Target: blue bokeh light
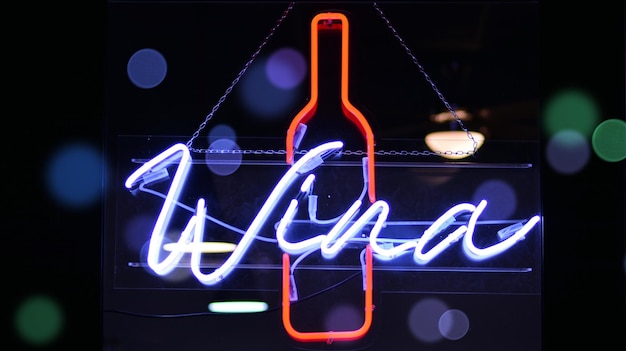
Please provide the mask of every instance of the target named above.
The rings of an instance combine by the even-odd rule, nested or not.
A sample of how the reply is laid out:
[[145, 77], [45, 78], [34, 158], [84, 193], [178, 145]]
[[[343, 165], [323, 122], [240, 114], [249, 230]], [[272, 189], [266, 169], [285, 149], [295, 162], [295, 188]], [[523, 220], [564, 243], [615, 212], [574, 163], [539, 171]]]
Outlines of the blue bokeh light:
[[584, 135], [574, 130], [563, 130], [558, 132], [550, 138], [546, 147], [546, 158], [552, 169], [561, 174], [566, 175], [576, 174], [584, 169], [588, 162], [591, 156], [591, 148], [587, 139]]
[[281, 89], [292, 89], [298, 86], [304, 80], [307, 69], [307, 65], [303, 55], [298, 50], [286, 47], [275, 51], [269, 58], [266, 67], [266, 73], [270, 82], [275, 86]]
[[487, 200], [487, 206], [481, 216], [484, 219], [509, 219], [515, 211], [518, 205], [517, 195], [511, 185], [503, 180], [499, 179], [490, 179], [481, 183], [475, 191], [473, 195], [473, 201], [476, 205], [483, 199]]
[[83, 208], [96, 204], [100, 199], [102, 195], [103, 186], [102, 182], [103, 178], [103, 165], [101, 153], [94, 147], [88, 144], [80, 142], [67, 144], [55, 153], [49, 161], [46, 172], [46, 182], [50, 195], [62, 205], [72, 208]]
[[148, 48], [139, 50], [132, 55], [127, 64], [127, 73], [129, 78], [133, 84], [140, 88], [149, 89], [156, 87], [163, 81], [167, 73], [167, 62], [161, 53], [153, 49]]
[[298, 102], [299, 94], [299, 89], [281, 89], [275, 86], [269, 79], [266, 73], [265, 66], [267, 63], [267, 59], [260, 59], [257, 63], [251, 67], [243, 77], [240, 84], [239, 96], [245, 109], [251, 113], [251, 117], [263, 121], [273, 121], [283, 119], [289, 117]]

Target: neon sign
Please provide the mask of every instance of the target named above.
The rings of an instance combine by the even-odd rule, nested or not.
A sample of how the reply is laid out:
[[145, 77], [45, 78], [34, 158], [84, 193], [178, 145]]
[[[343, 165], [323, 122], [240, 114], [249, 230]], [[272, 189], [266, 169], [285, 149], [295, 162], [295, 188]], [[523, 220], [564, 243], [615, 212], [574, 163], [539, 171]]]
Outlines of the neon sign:
[[[260, 233], [267, 227], [272, 216], [278, 216], [279, 220], [273, 226], [275, 242], [282, 252], [282, 320], [284, 328], [293, 339], [304, 342], [359, 340], [370, 330], [373, 316], [373, 260], [391, 262], [400, 257], [412, 256], [414, 265], [424, 266], [453, 246], [460, 246], [468, 259], [482, 261], [502, 254], [526, 237], [539, 224], [540, 216], [535, 215], [524, 221], [515, 223], [498, 231], [499, 242], [484, 247], [475, 244], [476, 227], [488, 204], [484, 198], [476, 204], [465, 202], [455, 204], [437, 218], [423, 231], [416, 230], [412, 238], [387, 236], [388, 219], [391, 211], [389, 202], [376, 198], [373, 134], [365, 118], [348, 100], [347, 82], [348, 66], [348, 22], [343, 14], [326, 13], [315, 16], [312, 22], [312, 60], [311, 99], [292, 121], [287, 132], [286, 149], [288, 169], [278, 180], [249, 225], [237, 243], [210, 242], [205, 240], [207, 219], [212, 219], [208, 212], [207, 200], [202, 197], [197, 199], [190, 216], [174, 243], [166, 242], [166, 234], [171, 232], [174, 210], [181, 205], [180, 197], [186, 185], [193, 160], [188, 145], [177, 143], [143, 164], [126, 179], [125, 187], [132, 192], [147, 191], [150, 184], [167, 178], [171, 181], [150, 236], [147, 253], [147, 265], [158, 276], [168, 276], [179, 266], [184, 256], [190, 254], [189, 268], [196, 280], [205, 286], [216, 286], [229, 277], [242, 261], [256, 240], [268, 237]], [[294, 153], [306, 128], [305, 123], [312, 118], [317, 107], [318, 82], [317, 77], [317, 32], [322, 21], [329, 28], [342, 29], [341, 104], [343, 113], [358, 127], [366, 142], [366, 157], [362, 158], [363, 191], [341, 214], [330, 220], [321, 220], [316, 217], [317, 206], [315, 193], [316, 171], [330, 158], [342, 153], [344, 143], [338, 140], [322, 143], [309, 150], [296, 160]], [[291, 322], [291, 302], [298, 300], [293, 270], [297, 262], [290, 263], [290, 255], [304, 255], [319, 250], [324, 260], [333, 260], [348, 246], [362, 248], [360, 265], [363, 273], [364, 317], [362, 325], [354, 330], [309, 332], [298, 331]], [[209, 244], [230, 249], [228, 257], [211, 272], [202, 267], [203, 255], [210, 254], [205, 249]], [[308, 203], [304, 222], [320, 227], [331, 226], [328, 230], [308, 236], [294, 235], [293, 227], [306, 199]], [[172, 177], [167, 169], [176, 168]], [[286, 208], [280, 205], [288, 201]]]
[[[143, 165], [127, 178], [125, 185], [130, 191], [145, 187], [152, 176], [161, 172], [174, 163], [178, 165], [150, 238], [147, 260], [149, 267], [159, 275], [166, 275], [172, 271], [185, 253], [191, 253], [191, 268], [196, 278], [205, 285], [216, 285], [231, 272], [241, 260], [281, 198], [285, 196], [288, 188], [299, 178], [308, 174], [299, 189], [299, 194], [291, 200], [275, 230], [279, 247], [286, 253], [296, 255], [318, 248], [326, 259], [333, 259], [348, 242], [364, 242], [360, 236], [375, 218], [366, 243], [370, 245], [376, 258], [383, 260], [391, 260], [412, 250], [415, 264], [426, 264], [463, 237], [462, 245], [465, 255], [475, 260], [484, 260], [506, 251], [525, 237], [540, 220], [538, 215], [533, 216], [524, 223], [517, 223], [499, 231], [502, 241], [489, 247], [479, 248], [474, 244], [473, 237], [478, 218], [487, 206], [487, 201], [483, 200], [477, 205], [462, 203], [455, 205], [440, 216], [422, 233], [416, 233], [415, 239], [407, 239], [398, 245], [396, 239], [380, 237], [389, 214], [389, 204], [383, 200], [377, 200], [362, 214], [355, 219], [363, 205], [359, 198], [341, 215], [329, 232], [295, 242], [287, 240], [289, 226], [293, 220], [301, 199], [311, 194], [315, 177], [313, 171], [322, 164], [325, 158], [341, 150], [342, 142], [335, 141], [323, 144], [311, 150], [290, 167], [276, 185], [229, 257], [219, 268], [208, 274], [201, 272], [200, 263], [206, 216], [206, 201], [198, 198], [194, 214], [189, 220], [175, 245], [169, 245], [168, 257], [158, 260], [165, 245], [164, 236], [185, 181], [191, 164], [191, 158], [188, 148], [182, 144], [176, 144]], [[470, 214], [467, 224], [459, 226], [433, 247], [424, 252], [425, 245], [454, 224], [458, 216]]]
[[[170, 223], [171, 217], [187, 178], [191, 164], [189, 149], [183, 144], [175, 144], [140, 167], [127, 178], [125, 185], [131, 191], [143, 189], [152, 181], [166, 176], [168, 167], [178, 164], [150, 238], [147, 259], [148, 266], [157, 274], [163, 276], [169, 274], [177, 265], [186, 253], [191, 253], [191, 270], [198, 281], [205, 285], [215, 285], [228, 277], [241, 261], [281, 199], [287, 196], [287, 192], [298, 179], [304, 178], [295, 194], [274, 230], [278, 244], [284, 253], [283, 264], [283, 274], [289, 274], [288, 254], [296, 255], [319, 249], [325, 259], [334, 259], [348, 242], [365, 244], [367, 255], [365, 268], [368, 283], [364, 287], [367, 296], [371, 295], [371, 283], [372, 257], [388, 261], [412, 251], [415, 264], [424, 265], [462, 239], [463, 252], [471, 259], [483, 260], [505, 252], [526, 236], [541, 219], [538, 215], [533, 216], [524, 223], [517, 223], [499, 231], [501, 241], [489, 247], [477, 247], [473, 241], [477, 220], [488, 204], [485, 199], [476, 204], [460, 203], [447, 210], [422, 233], [416, 233], [415, 239], [406, 239], [400, 242], [396, 239], [383, 237], [386, 221], [390, 212], [388, 202], [378, 199], [359, 216], [360, 211], [364, 206], [361, 199], [356, 199], [352, 204], [336, 221], [329, 232], [298, 241], [289, 241], [289, 228], [298, 210], [300, 201], [312, 194], [315, 177], [315, 170], [323, 164], [325, 159], [341, 151], [344, 144], [340, 141], [333, 141], [317, 146], [306, 153], [292, 165], [277, 183], [228, 258], [217, 268], [211, 272], [202, 272], [200, 265], [204, 240], [207, 204], [204, 198], [198, 198], [193, 214], [182, 231], [175, 245], [171, 246], [165, 258], [159, 259], [165, 247], [164, 236]], [[290, 325], [287, 308], [283, 320], [288, 330], [294, 330], [290, 335], [301, 341], [321, 341], [329, 338], [327, 334], [300, 335]], [[423, 251], [427, 244], [440, 234], [454, 226], [457, 218], [467, 214], [471, 215], [466, 225], [460, 225], [430, 249]], [[333, 331], [332, 340], [350, 340], [363, 333], [350, 332], [344, 335]], [[287, 306], [292, 298], [290, 294], [289, 278], [283, 284], [283, 305]], [[361, 235], [370, 226], [368, 239], [364, 241]], [[314, 223], [315, 219], [309, 214], [309, 222]], [[372, 297], [365, 297], [368, 302]]]

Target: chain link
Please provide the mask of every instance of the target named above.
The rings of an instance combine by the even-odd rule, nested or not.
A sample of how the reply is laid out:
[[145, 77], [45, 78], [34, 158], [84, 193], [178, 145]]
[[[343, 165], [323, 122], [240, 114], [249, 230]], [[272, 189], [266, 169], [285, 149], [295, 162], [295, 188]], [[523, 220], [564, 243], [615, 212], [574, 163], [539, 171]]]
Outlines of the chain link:
[[203, 149], [196, 149], [192, 147], [193, 142], [199, 135], [201, 131], [205, 128], [207, 124], [213, 117], [216, 112], [238, 82], [245, 73], [267, 43], [287, 16], [293, 7], [295, 3], [291, 2], [287, 8], [280, 17], [254, 53], [241, 70], [228, 88], [226, 89], [224, 94], [219, 98], [217, 103], [213, 107], [210, 113], [206, 116], [204, 121], [199, 126], [190, 139], [185, 145], [193, 152], [203, 152]]
[[394, 36], [400, 43], [413, 62], [418, 68], [444, 105], [453, 116], [460, 127], [466, 133], [468, 137], [473, 143], [473, 148], [472, 155], [476, 152], [478, 143], [477, 142], [458, 116], [456, 112], [448, 102], [432, 80], [410, 49], [392, 25], [389, 20], [382, 11], [376, 2], [372, 4], [388, 27], [392, 32]]
[[[378, 150], [373, 153], [377, 156], [417, 156], [436, 155], [440, 156], [445, 155], [472, 155], [471, 151], [424, 151], [410, 150]], [[285, 155], [286, 151], [283, 149], [243, 149], [194, 149], [196, 152], [206, 154], [231, 154], [254, 155]], [[338, 153], [348, 156], [357, 156], [364, 157], [368, 155], [364, 150], [342, 150]], [[294, 154], [302, 155], [306, 154], [309, 150], [304, 149], [294, 150]]]
[[[236, 150], [202, 149], [192, 147], [194, 141], [209, 122], [238, 82], [282, 23], [294, 6], [295, 2], [291, 2], [287, 8], [280, 17], [254, 53], [234, 79], [207, 116], [187, 142], [186, 145], [191, 152], [200, 153], [229, 153], [263, 155], [282, 155], [286, 154], [286, 150]], [[392, 150], [388, 151], [381, 150], [373, 152], [375, 155], [388, 156], [410, 156], [433, 155], [475, 155], [478, 143], [477, 142], [458, 116], [456, 112], [448, 102], [396, 30], [382, 11], [376, 2], [373, 2], [374, 7], [400, 44], [425, 78], [449, 112], [453, 115], [462, 130], [465, 131], [468, 137], [473, 143], [473, 151], [409, 151], [405, 150], [399, 151]], [[350, 151], [352, 150], [344, 150], [340, 152], [345, 155], [365, 156], [366, 152], [362, 150]], [[294, 154], [305, 154], [307, 150], [296, 150]]]

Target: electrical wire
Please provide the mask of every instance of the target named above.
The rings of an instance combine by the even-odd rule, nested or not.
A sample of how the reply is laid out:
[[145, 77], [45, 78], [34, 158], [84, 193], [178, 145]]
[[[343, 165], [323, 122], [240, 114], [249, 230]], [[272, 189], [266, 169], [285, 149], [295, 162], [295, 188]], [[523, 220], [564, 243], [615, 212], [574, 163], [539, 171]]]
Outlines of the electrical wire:
[[[206, 312], [197, 312], [183, 313], [169, 314], [147, 313], [136, 312], [127, 310], [113, 309], [107, 309], [102, 311], [108, 313], [113, 313], [145, 318], [185, 318], [207, 316], [224, 316], [224, 313]], [[301, 298], [292, 304], [300, 303], [325, 293], [345, 284], [351, 280], [362, 275], [361, 271], [353, 274], [332, 285]], [[257, 313], [268, 313], [283, 309], [280, 305], [261, 312], [254, 312]]]

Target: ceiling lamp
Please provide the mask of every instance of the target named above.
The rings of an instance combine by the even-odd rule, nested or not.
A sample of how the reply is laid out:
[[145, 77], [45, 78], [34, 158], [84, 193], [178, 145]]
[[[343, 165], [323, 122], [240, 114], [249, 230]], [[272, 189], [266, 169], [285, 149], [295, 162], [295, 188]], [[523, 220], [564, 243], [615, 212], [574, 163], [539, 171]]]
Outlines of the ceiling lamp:
[[[458, 119], [449, 111], [444, 111], [430, 116], [430, 120], [437, 123], [452, 122], [456, 121]], [[469, 112], [464, 109], [455, 110], [456, 116], [459, 120], [464, 121], [471, 120], [472, 116]]]
[[481, 132], [470, 131], [465, 127], [463, 122], [471, 121], [473, 116], [464, 108], [460, 108], [454, 111], [450, 106], [448, 110], [430, 116], [431, 121], [441, 125], [448, 124], [448, 130], [443, 130], [432, 132], [426, 135], [425, 142], [429, 149], [434, 152], [445, 158], [456, 160], [465, 158], [475, 153], [481, 147], [486, 137]]
[[[483, 134], [479, 132], [471, 131], [452, 130], [450, 131], [441, 131], [429, 133], [425, 138], [426, 144], [430, 150], [439, 154], [444, 158], [457, 160], [465, 158], [473, 154], [474, 150], [474, 142], [476, 143], [475, 150], [478, 150], [484, 142], [485, 138]], [[469, 137], [470, 134], [472, 138]]]

